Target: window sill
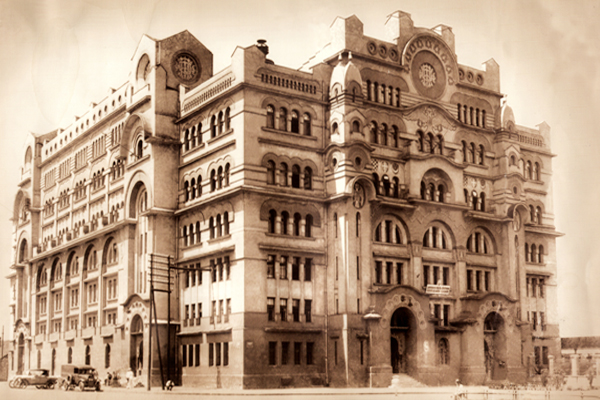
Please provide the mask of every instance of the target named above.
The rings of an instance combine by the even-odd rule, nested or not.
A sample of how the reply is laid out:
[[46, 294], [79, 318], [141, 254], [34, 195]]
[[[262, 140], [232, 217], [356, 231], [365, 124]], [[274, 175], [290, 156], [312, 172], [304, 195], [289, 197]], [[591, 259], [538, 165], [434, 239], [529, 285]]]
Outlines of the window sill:
[[208, 240], [208, 244], [212, 244], [220, 241], [224, 241], [231, 238], [231, 234], [226, 234], [228, 235], [223, 235], [219, 237], [211, 239]]
[[311, 236], [310, 237], [302, 236], [291, 235], [287, 234], [283, 234], [271, 233], [268, 232], [264, 235], [272, 237], [276, 237], [292, 239], [304, 239], [314, 241], [316, 241], [316, 238]]
[[211, 137], [206, 143], [209, 145], [210, 145], [216, 141], [226, 136], [228, 136], [232, 134], [233, 132], [233, 128], [230, 128], [230, 129], [226, 131], [216, 135], [215, 137]]
[[136, 160], [130, 163], [125, 166], [127, 170], [130, 170], [147, 160], [150, 159], [150, 154], [147, 154], [138, 159], [136, 157]]
[[[204, 148], [206, 144], [203, 142], [194, 147], [192, 147], [188, 150], [182, 150], [182, 154], [180, 154], [184, 157], [192, 153], [197, 150]], [[220, 136], [218, 136], [212, 139], [216, 139]], [[209, 142], [210, 144], [210, 139]], [[221, 136], [223, 136], [222, 134]]]

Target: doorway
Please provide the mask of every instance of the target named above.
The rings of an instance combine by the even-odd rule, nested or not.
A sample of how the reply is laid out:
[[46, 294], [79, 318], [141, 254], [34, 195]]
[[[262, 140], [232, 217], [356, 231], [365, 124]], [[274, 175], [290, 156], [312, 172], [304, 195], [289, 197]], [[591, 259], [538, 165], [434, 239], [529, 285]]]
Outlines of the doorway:
[[390, 326], [390, 357], [392, 369], [394, 374], [402, 373], [409, 374], [416, 365], [416, 320], [412, 312], [407, 307], [402, 307], [397, 309], [391, 317]]

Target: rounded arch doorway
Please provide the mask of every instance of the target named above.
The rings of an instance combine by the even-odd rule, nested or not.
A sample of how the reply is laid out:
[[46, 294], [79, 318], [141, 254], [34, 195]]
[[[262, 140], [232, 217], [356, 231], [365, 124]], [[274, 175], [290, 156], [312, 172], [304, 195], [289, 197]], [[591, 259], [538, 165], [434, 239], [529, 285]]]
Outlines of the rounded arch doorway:
[[25, 341], [23, 333], [22, 332], [19, 334], [17, 346], [17, 375], [23, 374], [24, 366]]
[[390, 355], [392, 370], [394, 374], [403, 373], [410, 374], [416, 365], [416, 358], [417, 340], [416, 335], [417, 323], [416, 319], [411, 310], [405, 307], [399, 307], [393, 314], [390, 320]]
[[143, 353], [144, 343], [144, 325], [141, 316], [137, 315], [132, 319], [130, 331], [130, 367], [136, 376], [141, 376], [144, 365], [144, 357]]
[[507, 355], [506, 334], [504, 318], [498, 312], [490, 312], [486, 317], [484, 323], [484, 358], [486, 374], [486, 380], [500, 381], [507, 379], [507, 372], [506, 363]]

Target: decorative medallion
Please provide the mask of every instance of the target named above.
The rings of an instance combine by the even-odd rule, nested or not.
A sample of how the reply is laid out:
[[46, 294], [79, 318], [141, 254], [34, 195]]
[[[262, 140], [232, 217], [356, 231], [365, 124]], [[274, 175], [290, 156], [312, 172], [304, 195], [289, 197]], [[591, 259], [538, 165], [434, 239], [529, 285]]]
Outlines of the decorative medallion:
[[384, 45], [380, 45], [379, 50], [379, 55], [383, 58], [385, 58], [387, 54], [387, 49]]
[[364, 204], [365, 200], [365, 191], [361, 184], [357, 182], [354, 185], [353, 201], [353, 205], [358, 209], [362, 208]]
[[486, 181], [483, 179], [480, 180], [480, 185], [482, 188], [483, 189], [484, 189], [486, 185]]
[[373, 55], [377, 53], [377, 47], [375, 43], [373, 42], [369, 42], [367, 45], [367, 49], [369, 53]]
[[392, 169], [394, 173], [398, 173], [399, 169], [399, 164], [395, 162], [392, 165]]
[[437, 76], [434, 67], [428, 63], [423, 63], [419, 68], [419, 79], [425, 88], [430, 88], [434, 86], [436, 82]]
[[478, 85], [482, 85], [483, 83], [483, 76], [480, 74], [479, 73], [476, 77], [476, 81]]
[[381, 164], [381, 168], [384, 173], [386, 173], [388, 171], [389, 167], [389, 163], [387, 161], [383, 161]]
[[389, 54], [389, 58], [394, 61], [397, 61], [398, 59], [398, 52], [394, 49], [390, 49]]
[[185, 82], [192, 82], [196, 81], [199, 77], [200, 73], [200, 69], [198, 64], [194, 57], [188, 54], [184, 53], [175, 57], [175, 60], [173, 66], [173, 71], [176, 76], [180, 79]]
[[373, 159], [372, 162], [372, 168], [375, 170], [379, 169], [378, 168], [378, 164], [379, 164], [377, 159]]

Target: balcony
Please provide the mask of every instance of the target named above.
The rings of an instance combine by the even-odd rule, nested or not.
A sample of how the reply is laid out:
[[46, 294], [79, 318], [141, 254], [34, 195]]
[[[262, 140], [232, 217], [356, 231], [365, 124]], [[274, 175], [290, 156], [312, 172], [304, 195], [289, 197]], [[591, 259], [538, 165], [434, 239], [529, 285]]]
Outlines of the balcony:
[[39, 334], [35, 335], [34, 340], [34, 344], [39, 344], [43, 343], [46, 339], [46, 334], [44, 333]]
[[89, 327], [82, 329], [82, 338], [87, 339], [91, 338], [92, 337], [96, 334], [96, 327]]
[[49, 334], [48, 340], [50, 343], [55, 342], [59, 340], [61, 332], [53, 332]]
[[64, 335], [64, 339], [66, 340], [70, 340], [74, 339], [77, 335], [77, 331], [76, 329], [73, 329], [66, 331]]
[[100, 335], [103, 337], [108, 337], [114, 334], [115, 330], [115, 329], [114, 325], [110, 325], [106, 326], [102, 326], [101, 329]]

